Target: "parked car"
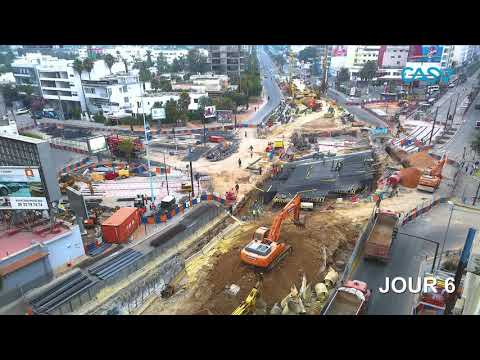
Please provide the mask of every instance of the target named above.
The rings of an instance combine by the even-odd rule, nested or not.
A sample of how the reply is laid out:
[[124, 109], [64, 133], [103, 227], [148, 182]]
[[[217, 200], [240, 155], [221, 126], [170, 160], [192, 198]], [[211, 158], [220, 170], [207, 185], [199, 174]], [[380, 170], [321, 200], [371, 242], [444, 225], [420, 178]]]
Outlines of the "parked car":
[[476, 111], [477, 110], [480, 110], [480, 103], [477, 103], [475, 106]]
[[19, 109], [14, 113], [17, 115], [21, 115], [26, 114], [30, 112], [30, 109], [26, 108], [21, 108], [23, 109]]

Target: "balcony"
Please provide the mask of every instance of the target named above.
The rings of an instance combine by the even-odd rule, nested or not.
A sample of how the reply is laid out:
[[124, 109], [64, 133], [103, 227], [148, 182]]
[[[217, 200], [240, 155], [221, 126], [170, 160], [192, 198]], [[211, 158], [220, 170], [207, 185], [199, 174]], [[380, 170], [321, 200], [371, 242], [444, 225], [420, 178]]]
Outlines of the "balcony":
[[15, 73], [13, 73], [14, 77], [27, 77], [27, 78], [31, 77], [31, 74]]

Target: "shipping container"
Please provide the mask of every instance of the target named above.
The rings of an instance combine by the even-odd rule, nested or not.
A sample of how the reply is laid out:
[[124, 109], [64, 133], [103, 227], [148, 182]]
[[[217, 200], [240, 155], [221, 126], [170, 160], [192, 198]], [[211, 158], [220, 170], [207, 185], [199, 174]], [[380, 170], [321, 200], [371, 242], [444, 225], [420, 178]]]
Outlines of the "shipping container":
[[121, 208], [110, 217], [102, 223], [102, 230], [103, 238], [106, 242], [111, 243], [124, 243], [128, 242], [129, 238], [138, 227], [140, 223], [140, 219], [139, 212], [137, 208], [127, 208]]

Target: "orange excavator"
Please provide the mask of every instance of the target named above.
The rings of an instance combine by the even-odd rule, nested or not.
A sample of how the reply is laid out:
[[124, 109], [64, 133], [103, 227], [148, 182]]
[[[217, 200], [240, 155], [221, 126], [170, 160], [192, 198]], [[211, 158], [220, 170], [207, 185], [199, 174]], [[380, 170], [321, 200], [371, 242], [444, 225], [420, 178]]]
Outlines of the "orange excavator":
[[417, 189], [425, 191], [432, 193], [436, 191], [440, 184], [442, 179], [442, 172], [444, 165], [447, 161], [447, 155], [443, 155], [445, 156], [440, 160], [431, 168], [426, 170], [422, 176], [420, 177]]
[[298, 193], [282, 210], [274, 219], [270, 228], [262, 226], [257, 229], [254, 234], [251, 242], [241, 250], [240, 257], [244, 263], [255, 266], [258, 269], [269, 271], [287, 255], [292, 252], [292, 247], [284, 242], [279, 242], [281, 226], [284, 220], [291, 214], [293, 214], [294, 223], [299, 226], [304, 226], [304, 219], [300, 217], [301, 202], [301, 198]]

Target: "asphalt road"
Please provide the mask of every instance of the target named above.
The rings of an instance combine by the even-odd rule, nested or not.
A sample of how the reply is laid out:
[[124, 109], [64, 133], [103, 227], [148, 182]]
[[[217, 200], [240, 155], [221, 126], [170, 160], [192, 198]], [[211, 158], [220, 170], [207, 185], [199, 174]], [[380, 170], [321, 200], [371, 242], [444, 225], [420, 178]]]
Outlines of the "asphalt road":
[[[385, 294], [379, 292], [379, 287], [384, 287], [387, 275], [391, 279], [398, 276], [406, 278], [411, 277], [417, 278], [420, 267], [420, 263], [428, 257], [433, 257], [436, 245], [414, 237], [399, 234], [392, 244], [392, 257], [389, 263], [383, 264], [361, 258], [351, 277], [367, 282], [374, 294], [370, 303], [367, 313], [379, 315], [395, 314], [397, 315], [410, 314], [413, 306], [415, 294], [409, 293], [397, 294], [392, 292]], [[404, 233], [429, 239], [439, 243], [439, 255], [444, 243], [450, 212], [448, 204], [441, 204], [412, 222], [408, 223], [400, 229], [398, 233]], [[444, 251], [462, 248], [464, 244], [469, 228], [480, 223], [480, 213], [459, 207], [455, 207], [453, 211]], [[476, 225], [479, 232], [480, 226]]]
[[277, 72], [277, 70], [269, 56], [265, 51], [263, 46], [259, 46], [258, 49], [257, 55], [260, 67], [260, 72], [262, 79], [262, 84], [267, 96], [270, 98], [265, 105], [261, 108], [248, 120], [248, 124], [258, 124], [262, 122], [267, 115], [279, 105], [282, 97], [281, 92], [274, 78]]
[[374, 126], [379, 127], [387, 127], [387, 124], [373, 115], [368, 112], [357, 105], [346, 105], [346, 101], [348, 96], [331, 88], [327, 89], [327, 95], [334, 100], [340, 105], [345, 108], [349, 112], [355, 115], [360, 121], [364, 121]]

